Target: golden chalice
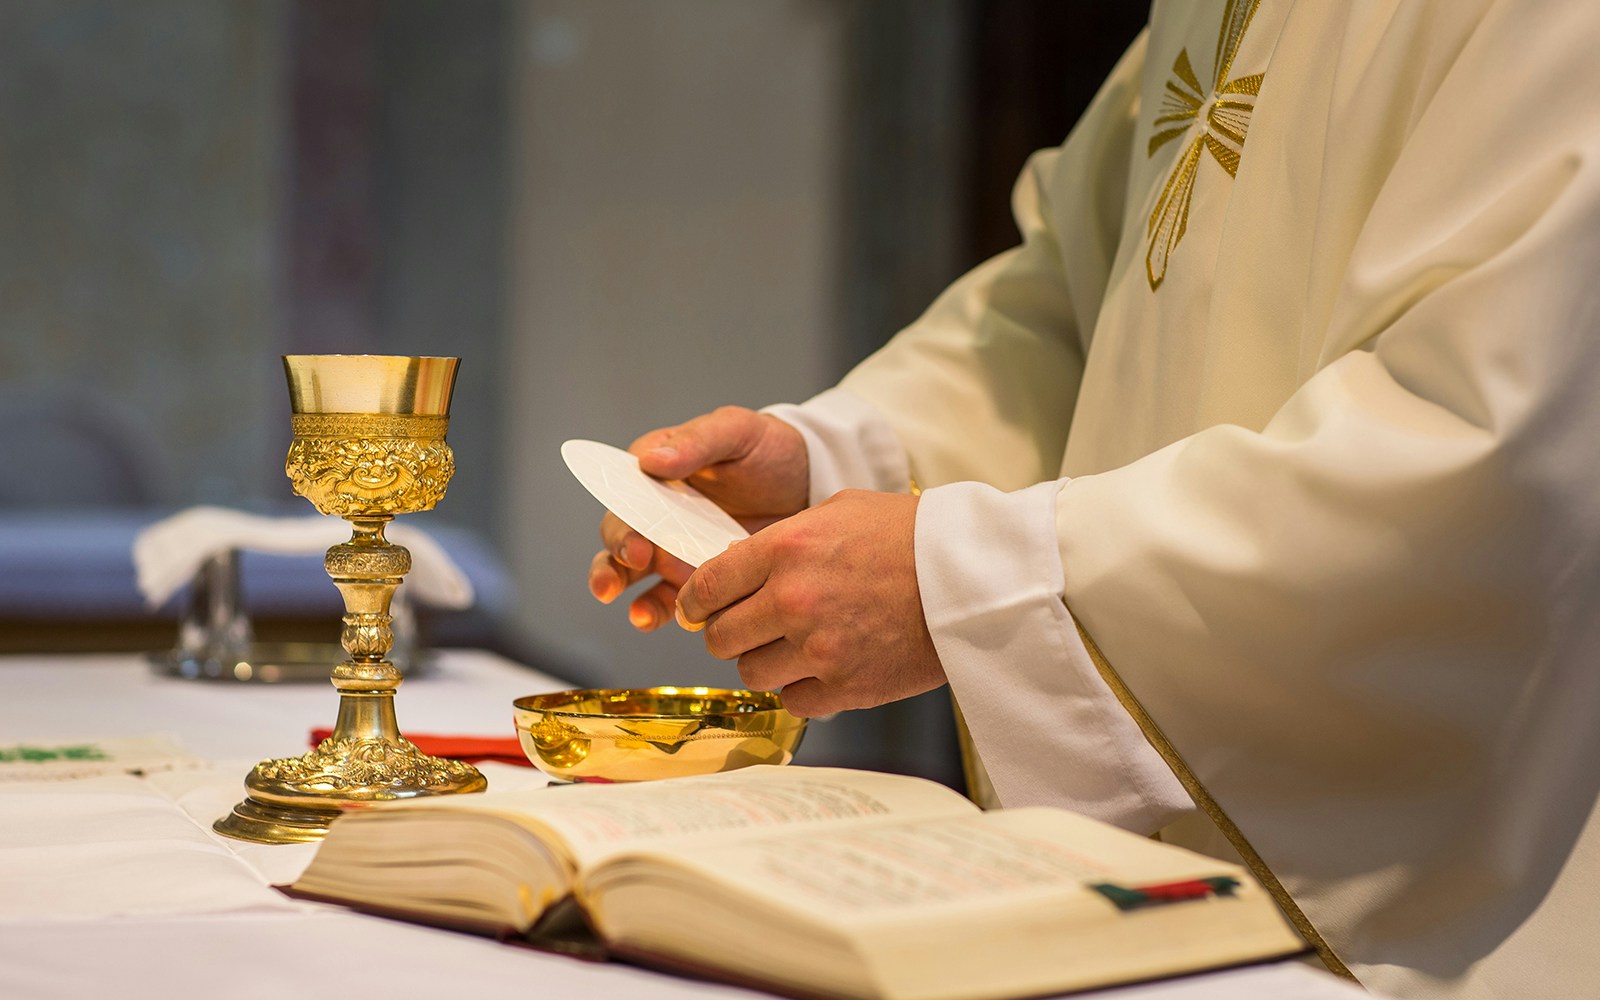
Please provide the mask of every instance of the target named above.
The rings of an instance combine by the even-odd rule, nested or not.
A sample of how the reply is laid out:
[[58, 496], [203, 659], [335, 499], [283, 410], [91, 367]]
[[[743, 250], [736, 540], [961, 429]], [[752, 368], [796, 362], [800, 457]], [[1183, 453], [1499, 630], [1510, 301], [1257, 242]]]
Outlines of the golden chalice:
[[384, 527], [397, 514], [429, 510], [441, 499], [454, 470], [454, 459], [445, 437], [458, 358], [322, 355], [284, 356], [292, 409], [293, 439], [284, 468], [296, 491], [322, 512], [350, 520], [353, 538], [328, 550], [324, 566], [346, 602], [341, 641], [350, 658], [332, 669], [332, 682], [341, 697], [333, 734], [305, 756], [261, 761], [245, 779], [247, 797], [213, 827], [226, 836], [263, 843], [319, 841], [343, 805], [485, 790], [487, 780], [469, 764], [425, 755], [399, 734], [392, 701], [403, 675], [386, 657], [394, 643], [389, 608], [395, 591], [410, 568], [410, 552], [384, 539]]

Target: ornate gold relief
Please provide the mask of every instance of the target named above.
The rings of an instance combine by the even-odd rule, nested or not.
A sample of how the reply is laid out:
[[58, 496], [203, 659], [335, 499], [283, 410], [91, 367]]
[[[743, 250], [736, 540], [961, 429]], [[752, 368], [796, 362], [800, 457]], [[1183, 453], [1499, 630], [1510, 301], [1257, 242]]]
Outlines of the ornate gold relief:
[[311, 795], [355, 791], [380, 800], [386, 787], [414, 788], [447, 787], [470, 780], [477, 771], [462, 762], [425, 755], [406, 739], [360, 738], [338, 739], [330, 737], [311, 752], [299, 757], [266, 760], [258, 764], [253, 775], [273, 792]]
[[444, 438], [449, 418], [429, 415], [362, 414], [294, 414], [293, 419], [294, 437], [284, 467], [296, 493], [308, 498], [321, 513], [345, 517], [416, 512], [433, 508], [443, 496], [454, 471], [454, 455]]

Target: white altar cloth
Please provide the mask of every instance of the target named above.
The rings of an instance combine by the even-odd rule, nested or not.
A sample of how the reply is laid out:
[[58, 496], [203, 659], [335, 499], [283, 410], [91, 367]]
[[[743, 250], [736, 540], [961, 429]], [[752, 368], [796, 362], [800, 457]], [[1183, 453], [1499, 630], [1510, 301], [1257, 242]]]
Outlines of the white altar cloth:
[[[50, 744], [166, 733], [209, 765], [136, 777], [115, 775], [65, 781], [0, 783], [0, 996], [8, 1000], [59, 1000], [113, 994], [121, 1000], [179, 1000], [207, 996], [280, 1000], [293, 996], [382, 995], [391, 997], [516, 996], [633, 1000], [766, 996], [757, 992], [681, 979], [619, 964], [591, 964], [465, 935], [349, 913], [339, 908], [289, 900], [269, 887], [297, 877], [316, 845], [257, 846], [218, 837], [209, 826], [242, 796], [242, 778], [257, 759], [303, 753], [311, 727], [331, 724], [338, 698], [329, 685], [250, 685], [160, 677], [131, 655], [0, 657], [0, 744]], [[510, 700], [565, 684], [482, 651], [446, 651], [433, 673], [406, 681], [396, 702], [402, 731], [464, 735], [512, 735]], [[1106, 1000], [1349, 1000], [1367, 995], [1293, 962], [1088, 994]], [[544, 779], [532, 769], [483, 764], [492, 789]]]

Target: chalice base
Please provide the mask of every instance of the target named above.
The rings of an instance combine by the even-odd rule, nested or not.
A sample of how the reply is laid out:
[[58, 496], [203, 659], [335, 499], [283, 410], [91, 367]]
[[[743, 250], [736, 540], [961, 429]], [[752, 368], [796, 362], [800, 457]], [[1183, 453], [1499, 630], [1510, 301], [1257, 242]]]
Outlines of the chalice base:
[[303, 757], [269, 760], [259, 763], [245, 779], [247, 797], [213, 825], [214, 831], [234, 839], [271, 844], [314, 842], [323, 839], [330, 825], [346, 808], [378, 802], [484, 791], [488, 783], [481, 773], [467, 763], [425, 755], [405, 738], [343, 738], [337, 733]]
[[309, 809], [301, 810], [264, 803], [248, 797], [235, 806], [230, 814], [214, 822], [213, 829], [222, 835], [238, 840], [267, 844], [280, 844], [318, 842], [324, 837], [330, 824], [339, 814], [337, 810], [331, 811]]

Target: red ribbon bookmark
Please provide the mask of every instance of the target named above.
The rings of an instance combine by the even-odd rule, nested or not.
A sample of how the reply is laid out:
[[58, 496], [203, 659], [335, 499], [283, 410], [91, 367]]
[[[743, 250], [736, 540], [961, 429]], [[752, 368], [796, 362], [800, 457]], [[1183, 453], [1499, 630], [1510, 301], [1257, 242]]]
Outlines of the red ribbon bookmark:
[[[473, 763], [493, 762], [532, 767], [532, 764], [522, 750], [517, 737], [493, 737], [434, 735], [408, 733], [404, 736], [425, 754]], [[332, 734], [332, 729], [318, 728], [311, 731], [310, 742], [313, 749]]]

